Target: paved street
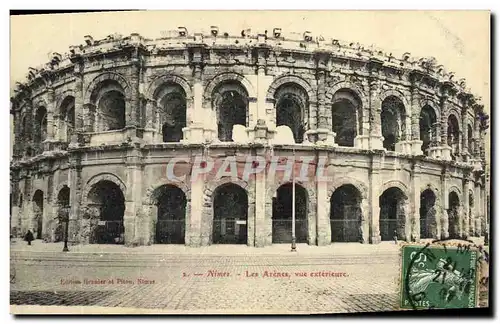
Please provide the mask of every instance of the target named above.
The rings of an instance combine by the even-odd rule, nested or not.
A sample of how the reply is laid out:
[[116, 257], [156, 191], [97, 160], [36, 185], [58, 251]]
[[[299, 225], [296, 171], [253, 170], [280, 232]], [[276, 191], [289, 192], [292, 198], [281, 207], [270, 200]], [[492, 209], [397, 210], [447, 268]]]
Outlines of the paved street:
[[386, 242], [376, 245], [342, 243], [324, 247], [318, 247], [299, 244], [297, 253], [290, 252], [287, 244], [261, 248], [231, 245], [217, 245], [199, 248], [171, 245], [157, 245], [132, 248], [109, 245], [87, 245], [70, 247], [71, 252], [62, 253], [62, 244], [36, 241], [29, 247], [24, 241], [11, 244], [11, 267], [15, 274], [11, 287], [11, 305], [93, 306], [153, 309], [176, 313], [188, 312], [198, 313], [203, 312], [312, 313], [387, 311], [397, 309], [400, 263], [398, 247], [394, 243]]
[[191, 312], [199, 312], [203, 310], [238, 312], [308, 312], [312, 313], [378, 311], [395, 309], [397, 305], [399, 262], [399, 252], [394, 243], [385, 243], [374, 246], [355, 244], [337, 244], [327, 247], [318, 247], [298, 245], [298, 253], [289, 252], [289, 246], [285, 244], [260, 249], [243, 246], [212, 246], [204, 248], [187, 248], [183, 246], [157, 245], [148, 247], [128, 248], [121, 246], [81, 246], [71, 247], [71, 253], [62, 253], [62, 244], [48, 244], [37, 241], [30, 248], [23, 242], [14, 243], [11, 248], [11, 267], [16, 271], [11, 288], [11, 305], [63, 305], [72, 306], [85, 305], [111, 307], [132, 307]]

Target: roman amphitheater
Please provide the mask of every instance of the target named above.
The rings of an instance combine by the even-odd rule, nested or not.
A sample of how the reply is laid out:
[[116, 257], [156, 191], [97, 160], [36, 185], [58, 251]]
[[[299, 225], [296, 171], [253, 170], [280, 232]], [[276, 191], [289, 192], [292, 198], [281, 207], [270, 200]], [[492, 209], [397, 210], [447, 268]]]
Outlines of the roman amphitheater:
[[[129, 36], [113, 35], [98, 41], [87, 35], [81, 45], [70, 46], [68, 54], [53, 53], [46, 66], [29, 69], [26, 81], [17, 83], [11, 101], [15, 138], [11, 168], [11, 234], [20, 237], [30, 229], [37, 238], [50, 242], [63, 240], [66, 219], [71, 244], [124, 244], [128, 246], [156, 244], [183, 244], [194, 247], [215, 244], [244, 244], [257, 247], [292, 241], [292, 183], [264, 172], [246, 179], [226, 176], [218, 179], [206, 174], [192, 182], [189, 174], [194, 156], [218, 159], [229, 156], [239, 163], [249, 156], [278, 157], [285, 162], [296, 157], [317, 161], [323, 157], [330, 181], [296, 181], [296, 242], [323, 246], [338, 242], [378, 243], [396, 238], [407, 241], [436, 238], [461, 238], [482, 236], [488, 233], [485, 140], [489, 120], [482, 104], [461, 80], [431, 58], [413, 58], [409, 52], [397, 57], [376, 48], [320, 37], [309, 32], [284, 34], [279, 27], [259, 34], [246, 29], [234, 37], [213, 26], [207, 33], [194, 33], [182, 27], [153, 40], [133, 33]], [[165, 165], [175, 157], [183, 161], [176, 166], [187, 171], [184, 181], [174, 181], [166, 176]]]

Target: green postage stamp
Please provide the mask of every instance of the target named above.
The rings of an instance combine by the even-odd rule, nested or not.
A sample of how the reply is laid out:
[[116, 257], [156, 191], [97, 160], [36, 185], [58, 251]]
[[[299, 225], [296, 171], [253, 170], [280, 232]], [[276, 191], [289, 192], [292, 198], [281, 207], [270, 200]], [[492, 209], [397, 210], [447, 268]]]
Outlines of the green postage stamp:
[[479, 277], [478, 272], [478, 261], [483, 259], [483, 254], [474, 247], [468, 244], [451, 244], [447, 242], [441, 242], [436, 244], [418, 245], [406, 245], [402, 247], [401, 290], [400, 309], [436, 309], [459, 308], [477, 308]]

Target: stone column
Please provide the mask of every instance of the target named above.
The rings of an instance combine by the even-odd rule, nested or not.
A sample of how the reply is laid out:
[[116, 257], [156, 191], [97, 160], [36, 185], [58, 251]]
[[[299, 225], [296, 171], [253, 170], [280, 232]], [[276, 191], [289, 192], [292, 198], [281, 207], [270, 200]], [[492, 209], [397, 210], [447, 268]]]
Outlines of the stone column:
[[480, 219], [481, 215], [481, 207], [480, 192], [481, 188], [479, 183], [475, 183], [474, 194], [475, 207], [475, 211], [474, 226], [473, 224], [474, 230], [474, 236], [476, 237], [480, 236], [480, 225], [478, 220]]
[[125, 113], [125, 124], [126, 132], [127, 136], [133, 138], [137, 137], [137, 132], [136, 130], [139, 126], [139, 122], [138, 113], [140, 110], [139, 90], [140, 84], [140, 76], [141, 64], [139, 54], [137, 49], [135, 49], [132, 55], [129, 80], [130, 85], [129, 98], [126, 98]]
[[[262, 172], [258, 172], [255, 176], [255, 217], [254, 215], [255, 223], [255, 241], [254, 243], [256, 247], [264, 247], [272, 244], [272, 237], [268, 234], [272, 234], [272, 227], [269, 221], [267, 220], [271, 218], [272, 209], [268, 209], [266, 202], [267, 198], [267, 187], [266, 183], [267, 179], [267, 169]], [[267, 148], [257, 148], [255, 154], [265, 160]]]
[[411, 94], [411, 143], [412, 147], [411, 152], [414, 155], [423, 155], [422, 147], [423, 141], [420, 140], [420, 115], [421, 109], [419, 101], [420, 100], [420, 96], [418, 88], [412, 85]]
[[203, 143], [205, 140], [205, 136], [204, 131], [205, 127], [205, 120], [210, 118], [212, 116], [207, 116], [207, 112], [205, 110], [204, 112], [203, 101], [202, 68], [201, 64], [194, 64], [193, 67], [194, 82], [193, 87], [193, 100], [192, 115], [193, 117], [187, 127], [183, 129], [183, 142], [190, 143]]
[[329, 110], [326, 101], [326, 72], [323, 68], [318, 68], [316, 77], [317, 79], [317, 99], [318, 97], [316, 119], [317, 127], [316, 131], [318, 144], [328, 145], [331, 146], [335, 146], [335, 138], [336, 134], [332, 130], [332, 126], [331, 115], [332, 117], [331, 106]]
[[138, 210], [142, 208], [142, 169], [141, 165], [142, 155], [140, 149], [137, 147], [132, 147], [127, 150], [126, 163], [126, 186], [125, 201], [124, 224], [125, 233], [124, 234], [125, 245], [127, 246], [144, 244], [142, 229], [137, 223], [141, 223], [142, 217], [142, 212], [138, 217]]
[[83, 90], [83, 72], [82, 74], [83, 67], [79, 63], [75, 63], [74, 72], [75, 79], [74, 84], [74, 88], [75, 104], [74, 108], [75, 116], [75, 127], [74, 132], [71, 139], [67, 139], [71, 141], [70, 146], [77, 146], [79, 139], [79, 133], [85, 131], [84, 121], [86, 117], [84, 113]]
[[409, 224], [407, 223], [405, 227], [409, 225], [410, 229], [409, 234], [406, 236], [411, 240], [413, 237], [415, 240], [419, 240], [421, 231], [420, 226], [420, 211], [421, 203], [420, 198], [421, 192], [420, 194], [421, 186], [420, 182], [421, 172], [421, 168], [417, 161], [415, 161], [410, 175], [410, 217]]
[[21, 135], [22, 131], [27, 132], [27, 130], [21, 130], [22, 126], [22, 117], [18, 110], [16, 112], [17, 107], [15, 105], [11, 110], [11, 115], [13, 115], [14, 123], [14, 137], [13, 156], [14, 160], [19, 160], [22, 156], [23, 149], [24, 145], [23, 145], [26, 140], [26, 138], [22, 138]]
[[[328, 182], [324, 180], [320, 179], [316, 176], [315, 179], [316, 183], [317, 201], [316, 199], [317, 213], [317, 219], [316, 223], [317, 227], [317, 242], [318, 246], [322, 246], [331, 244], [331, 233], [330, 216], [329, 212], [330, 208], [330, 201], [328, 195]], [[328, 152], [324, 151], [318, 151], [317, 156], [318, 161], [321, 159], [326, 161], [328, 158]], [[322, 175], [325, 170], [320, 170], [325, 168], [319, 164], [319, 162], [315, 171], [315, 175], [321, 175]]]
[[464, 172], [464, 177], [462, 181], [462, 197], [463, 203], [460, 204], [462, 210], [460, 215], [459, 213], [460, 221], [460, 234], [462, 238], [469, 238], [469, 183], [468, 174]]
[[465, 162], [467, 162], [469, 157], [468, 136], [468, 120], [467, 116], [468, 116], [467, 112], [467, 108], [468, 107], [464, 106], [461, 111], [462, 115], [462, 132], [461, 141], [462, 139], [462, 144], [460, 147], [462, 151], [461, 154], [463, 157]]
[[370, 175], [369, 200], [371, 202], [370, 209], [370, 243], [375, 244], [380, 243], [381, 239], [380, 232], [380, 221], [379, 223], [380, 214], [379, 197], [381, 193], [379, 193], [380, 186], [382, 182], [380, 173], [381, 165], [381, 160], [379, 155], [373, 155]]
[[80, 158], [73, 152], [69, 158], [68, 180], [67, 181], [70, 191], [70, 210], [68, 228], [68, 240], [71, 244], [84, 243], [88, 243], [89, 237], [85, 235], [82, 235], [88, 228], [83, 228], [82, 223], [83, 220], [80, 208], [82, 201], [88, 197], [82, 197], [81, 190], [81, 172], [82, 170]]
[[370, 80], [370, 122], [370, 144], [369, 149], [374, 150], [383, 150], [383, 141], [381, 119], [382, 103], [380, 99], [379, 92], [379, 86], [378, 81], [374, 80]]
[[11, 179], [12, 187], [11, 192], [12, 196], [11, 205], [10, 226], [11, 234], [16, 234], [19, 230], [18, 226], [19, 212], [19, 180], [15, 174]]
[[[441, 239], [448, 238], [449, 236], [449, 231], [448, 210], [449, 208], [448, 191], [450, 176], [449, 174], [446, 174], [447, 170], [444, 170], [445, 173], [441, 175], [441, 192], [442, 198], [441, 196], [442, 201], [441, 212]], [[440, 206], [435, 206], [438, 207]]]

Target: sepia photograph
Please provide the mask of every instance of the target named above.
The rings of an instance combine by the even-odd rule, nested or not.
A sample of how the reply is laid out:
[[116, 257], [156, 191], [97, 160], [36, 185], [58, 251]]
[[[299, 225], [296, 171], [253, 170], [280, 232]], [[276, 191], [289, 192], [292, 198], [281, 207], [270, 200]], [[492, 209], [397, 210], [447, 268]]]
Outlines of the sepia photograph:
[[10, 15], [10, 313], [15, 314], [278, 314], [282, 315], [404, 312], [489, 310], [490, 226], [490, 68], [491, 13], [487, 11], [355, 11], [311, 10], [197, 11], [154, 10]]

